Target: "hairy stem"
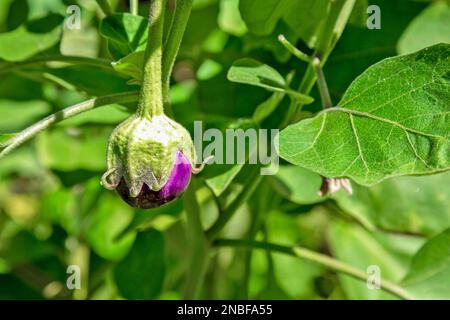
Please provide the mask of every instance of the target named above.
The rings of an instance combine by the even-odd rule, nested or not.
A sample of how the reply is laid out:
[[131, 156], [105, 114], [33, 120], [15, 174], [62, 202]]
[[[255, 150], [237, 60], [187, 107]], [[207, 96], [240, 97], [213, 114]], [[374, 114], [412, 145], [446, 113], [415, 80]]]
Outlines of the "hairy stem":
[[46, 117], [15, 135], [11, 138], [0, 144], [0, 148], [3, 148], [0, 153], [0, 159], [33, 137], [40, 132], [64, 120], [75, 116], [79, 114], [93, 109], [99, 107], [115, 103], [128, 103], [136, 101], [138, 97], [138, 92], [134, 91], [135, 92], [128, 92], [110, 95], [99, 97], [84, 101], [66, 108]]
[[150, 5], [149, 22], [149, 28], [147, 46], [145, 52], [143, 76], [137, 113], [141, 116], [150, 116], [163, 114], [162, 79], [162, 61], [163, 41], [164, 13], [166, 0], [152, 0]]
[[[247, 247], [255, 249], [263, 249], [285, 254], [317, 263], [337, 272], [343, 273], [359, 280], [366, 281], [368, 280], [368, 275], [363, 271], [326, 255], [312, 251], [308, 249], [300, 247], [289, 247], [271, 243], [258, 241], [248, 240], [218, 239], [213, 244], [214, 246], [243, 247]], [[381, 280], [381, 287], [382, 289], [403, 299], [411, 300], [415, 299], [410, 294], [397, 284], [387, 280]]]
[[[355, 2], [355, 0], [334, 0], [331, 3], [329, 12], [318, 38], [316, 48], [313, 56], [320, 58], [320, 65], [322, 68], [327, 59], [340, 37], [349, 17]], [[312, 89], [317, 79], [315, 68], [310, 62], [297, 91], [303, 94], [308, 95]], [[302, 108], [303, 104], [293, 101], [292, 101], [284, 121], [282, 127], [289, 125], [294, 119], [295, 114]]]
[[134, 15], [138, 15], [139, 7], [139, 1], [137, 0], [130, 0], [130, 13]]
[[196, 195], [196, 182], [194, 179], [191, 184], [185, 195], [185, 208], [187, 220], [187, 234], [189, 242], [190, 242], [191, 254], [184, 298], [187, 299], [196, 299], [202, 286], [207, 267], [209, 251], [209, 243], [205, 236], [201, 222], [200, 215], [201, 210]]

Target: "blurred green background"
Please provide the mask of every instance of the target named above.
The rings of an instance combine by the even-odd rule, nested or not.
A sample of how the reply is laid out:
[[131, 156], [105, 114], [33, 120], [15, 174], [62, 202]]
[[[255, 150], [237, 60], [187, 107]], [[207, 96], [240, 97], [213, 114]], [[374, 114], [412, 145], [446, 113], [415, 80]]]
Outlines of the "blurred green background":
[[[131, 104], [102, 107], [61, 123], [44, 132], [0, 161], [0, 299], [48, 299], [63, 298], [86, 299], [182, 299], [186, 279], [191, 271], [186, 262], [190, 255], [182, 198], [167, 206], [148, 211], [134, 210], [122, 202], [113, 192], [104, 190], [98, 182], [106, 167], [105, 158], [107, 139], [115, 125], [127, 117], [135, 106]], [[319, 175], [284, 163], [277, 176], [266, 177], [248, 203], [239, 210], [224, 231], [225, 237], [244, 238], [260, 223], [257, 238], [291, 246], [296, 244], [331, 255], [363, 270], [376, 264], [387, 279], [400, 282], [410, 270], [411, 261], [423, 244], [450, 227], [449, 173], [426, 177], [407, 177], [390, 179], [370, 189], [357, 186], [353, 197], [340, 193], [335, 197], [322, 199], [315, 195], [320, 183]], [[53, 62], [20, 65], [21, 61], [60, 54], [114, 60], [108, 52], [107, 41], [97, 32], [104, 15], [94, 0], [1, 0], [0, 8], [0, 134], [16, 133], [47, 115], [94, 96], [137, 90], [139, 86], [127, 84], [129, 78], [109, 68]], [[252, 57], [272, 66], [284, 75], [295, 69], [294, 83], [299, 84], [305, 65], [295, 59], [276, 41], [280, 32], [307, 52], [314, 41], [313, 35], [322, 18], [320, 14], [313, 16], [293, 10], [279, 17], [271, 30], [255, 33], [242, 17], [238, 0], [196, 0], [173, 76], [171, 95], [176, 119], [192, 130], [194, 120], [205, 120], [210, 127], [226, 128], [250, 119], [257, 106], [269, 98], [271, 94], [261, 89], [229, 82], [225, 76], [233, 62], [239, 58]], [[371, 1], [358, 0], [342, 37], [325, 66], [325, 71], [333, 101], [337, 102], [351, 81], [371, 65], [386, 57], [412, 52], [439, 42], [450, 42], [449, 8], [445, 1], [377, 0]], [[213, 250], [200, 297], [214, 299], [260, 298], [275, 299], [381, 299], [394, 297], [380, 290], [368, 290], [365, 283], [334, 273], [316, 264], [280, 254], [238, 249], [223, 248]], [[209, 227], [218, 215], [210, 192], [222, 193], [226, 183], [211, 170], [196, 180], [204, 225]], [[67, 6], [76, 4], [81, 8], [81, 30], [72, 30], [63, 27]], [[382, 27], [379, 31], [366, 29], [366, 9], [370, 3], [381, 7]], [[81, 267], [81, 290], [70, 290], [66, 285], [69, 264]], [[232, 197], [241, 191], [243, 177], [236, 168], [226, 196]], [[289, 103], [284, 100], [279, 111], [262, 123], [263, 127], [270, 128], [281, 120]], [[447, 261], [444, 276], [449, 275], [436, 293], [450, 298], [450, 267]], [[110, 4], [118, 11], [127, 11], [128, 0], [111, 0]], [[434, 297], [430, 286], [419, 286], [415, 292], [422, 297]], [[305, 108], [305, 116], [321, 108], [317, 103]], [[140, 13], [146, 16], [149, 1], [141, 1]], [[450, 260], [450, 251], [441, 250], [440, 258]], [[319, 0], [317, 5], [326, 8], [327, 0]]]

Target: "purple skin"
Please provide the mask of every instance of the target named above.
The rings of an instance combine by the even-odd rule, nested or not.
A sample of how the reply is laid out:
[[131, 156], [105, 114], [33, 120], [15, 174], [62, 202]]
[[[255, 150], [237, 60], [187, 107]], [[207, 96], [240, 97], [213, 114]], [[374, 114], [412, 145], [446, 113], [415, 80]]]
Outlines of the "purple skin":
[[140, 194], [134, 198], [130, 196], [129, 190], [124, 179], [122, 178], [116, 190], [125, 202], [126, 202], [133, 207], [144, 209], [156, 208], [175, 199], [181, 195], [188, 187], [191, 175], [191, 164], [181, 151], [178, 151], [176, 155], [174, 168], [168, 180], [161, 190], [157, 191], [152, 191], [145, 183], [142, 187]]

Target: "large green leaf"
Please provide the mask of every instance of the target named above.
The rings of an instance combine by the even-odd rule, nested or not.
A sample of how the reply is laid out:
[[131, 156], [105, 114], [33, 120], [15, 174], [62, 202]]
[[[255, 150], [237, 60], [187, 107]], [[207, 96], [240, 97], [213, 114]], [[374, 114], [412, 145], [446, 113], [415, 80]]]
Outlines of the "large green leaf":
[[424, 177], [399, 177], [387, 180], [370, 188], [354, 185], [354, 192], [353, 196], [343, 193], [339, 193], [335, 196], [340, 207], [370, 228], [379, 228], [390, 231], [431, 235], [437, 234], [450, 226], [450, 187], [449, 182], [450, 172], [436, 175]]
[[99, 30], [102, 36], [108, 39], [108, 48], [111, 55], [116, 61], [136, 51], [145, 50], [148, 32], [148, 21], [145, 17], [124, 13], [119, 13], [107, 17], [102, 20]]
[[402, 284], [413, 296], [419, 299], [450, 299], [450, 229], [448, 229], [430, 240], [422, 247], [414, 257], [409, 271]]
[[165, 274], [164, 239], [162, 234], [155, 230], [139, 233], [133, 247], [127, 256], [118, 264], [114, 270], [114, 277], [119, 290], [123, 296], [128, 299], [153, 299], [157, 297], [162, 289]]
[[371, 67], [354, 81], [337, 107], [325, 110], [312, 119], [304, 120], [287, 128], [280, 133], [279, 145], [280, 155], [291, 163], [305, 167], [328, 177], [347, 176], [364, 185], [371, 185], [391, 176], [429, 174], [445, 171], [450, 168], [449, 143], [450, 128], [448, 123], [450, 92], [449, 88], [450, 56], [450, 45], [440, 44], [410, 55], [387, 59]]
[[417, 17], [415, 18], [407, 28], [400, 39], [398, 45], [398, 52], [401, 54], [411, 53], [429, 46], [441, 43], [450, 43], [450, 27], [449, 23], [450, 19], [450, 5], [445, 1], [439, 1], [432, 4]]

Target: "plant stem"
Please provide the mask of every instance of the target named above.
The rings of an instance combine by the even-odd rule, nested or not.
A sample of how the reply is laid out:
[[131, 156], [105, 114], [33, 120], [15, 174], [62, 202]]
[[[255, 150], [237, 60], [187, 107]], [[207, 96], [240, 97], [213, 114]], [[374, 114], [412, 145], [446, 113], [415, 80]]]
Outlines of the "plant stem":
[[137, 0], [130, 0], [130, 13], [134, 15], [138, 15], [139, 7], [139, 1]]
[[[335, 0], [331, 2], [329, 13], [322, 29], [319, 35], [315, 51], [313, 56], [320, 58], [321, 67], [322, 67], [336, 44], [345, 26], [355, 2], [355, 0]], [[312, 89], [317, 79], [315, 69], [310, 62], [299, 87], [298, 92], [303, 94], [308, 95]], [[284, 121], [282, 127], [289, 125], [294, 119], [294, 116], [303, 105], [300, 103], [292, 101]]]
[[311, 63], [313, 67], [314, 67], [316, 72], [317, 82], [318, 85], [321, 98], [323, 107], [323, 109], [325, 109], [333, 107], [332, 101], [330, 96], [329, 91], [324, 74], [323, 73], [320, 61], [320, 59], [316, 57], [314, 57]]
[[99, 97], [84, 101], [66, 108], [46, 117], [38, 122], [23, 130], [6, 141], [0, 144], [0, 148], [4, 148], [0, 153], [0, 158], [6, 155], [37, 134], [55, 124], [84, 112], [103, 106], [115, 103], [127, 103], [136, 101], [138, 97], [138, 92], [134, 91], [135, 92], [128, 92], [110, 95]]
[[152, 0], [150, 5], [149, 22], [149, 28], [147, 44], [145, 52], [143, 76], [137, 113], [143, 117], [163, 114], [162, 79], [162, 60], [163, 36], [165, 0]]
[[108, 16], [113, 14], [113, 11], [108, 1], [109, 0], [96, 0], [97, 2], [97, 3], [103, 12], [104, 14]]
[[[346, 274], [356, 279], [367, 281], [369, 276], [363, 271], [326, 255], [312, 251], [308, 249], [300, 247], [289, 247], [271, 243], [258, 241], [248, 240], [218, 239], [212, 245], [219, 247], [223, 246], [238, 247], [250, 247], [256, 249], [263, 249], [285, 254], [314, 262], [325, 266], [334, 271]], [[381, 280], [381, 288], [388, 292], [397, 296], [403, 299], [411, 300], [415, 299], [409, 293], [397, 284], [387, 280]]]
[[185, 208], [187, 220], [187, 235], [190, 243], [191, 255], [189, 265], [188, 276], [186, 281], [186, 285], [184, 299], [196, 299], [202, 286], [207, 267], [209, 251], [209, 243], [205, 236], [201, 222], [200, 215], [201, 210], [196, 195], [196, 181], [193, 180], [184, 197], [185, 203]]
[[86, 57], [68, 56], [58, 55], [60, 56], [52, 56], [40, 57], [18, 62], [10, 63], [4, 63], [0, 64], [0, 74], [15, 70], [26, 66], [44, 63], [51, 62], [62, 62], [72, 64], [81, 64], [93, 66], [102, 68], [110, 70], [113, 70], [110, 61], [105, 59], [91, 58]]
[[170, 98], [169, 94], [170, 86], [170, 78], [184, 34], [191, 12], [193, 0], [177, 0], [176, 3], [175, 13], [173, 18], [173, 22], [167, 42], [164, 47], [163, 68], [162, 72], [163, 90], [164, 104], [168, 106], [170, 105]]
[[309, 63], [311, 62], [311, 57], [304, 53], [298, 49], [290, 42], [286, 39], [284, 35], [279, 35], [278, 38], [279, 42], [292, 54], [300, 60]]
[[250, 174], [248, 180], [243, 189], [241, 193], [221, 212], [219, 212], [219, 217], [206, 233], [207, 238], [211, 241], [215, 239], [219, 233], [231, 218], [235, 212], [242, 204], [246, 202], [251, 195], [259, 184], [262, 178], [258, 171], [259, 171], [260, 167], [258, 166], [254, 166], [253, 170]]

